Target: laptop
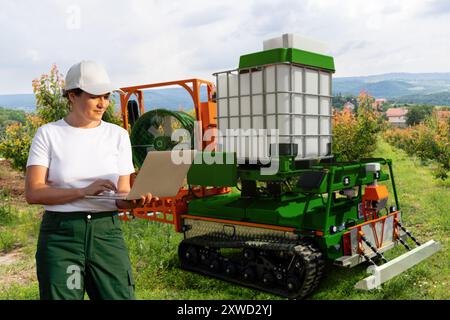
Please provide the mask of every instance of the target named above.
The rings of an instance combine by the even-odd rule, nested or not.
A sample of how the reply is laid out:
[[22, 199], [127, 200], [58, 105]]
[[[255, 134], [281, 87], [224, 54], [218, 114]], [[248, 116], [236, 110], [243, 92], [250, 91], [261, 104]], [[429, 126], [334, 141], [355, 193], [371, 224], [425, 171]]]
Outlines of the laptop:
[[[98, 195], [85, 196], [85, 198], [94, 199], [129, 200], [133, 200], [140, 199], [142, 195], [149, 193], [154, 197], [162, 198], [167, 197], [175, 197], [178, 193], [183, 184], [194, 158], [195, 150], [177, 150], [175, 151], [152, 151], [148, 152], [144, 161], [138, 173], [129, 194], [109, 192], [104, 192]], [[175, 163], [172, 159], [172, 152], [174, 152], [174, 157], [179, 163]], [[182, 162], [178, 159], [183, 158]]]

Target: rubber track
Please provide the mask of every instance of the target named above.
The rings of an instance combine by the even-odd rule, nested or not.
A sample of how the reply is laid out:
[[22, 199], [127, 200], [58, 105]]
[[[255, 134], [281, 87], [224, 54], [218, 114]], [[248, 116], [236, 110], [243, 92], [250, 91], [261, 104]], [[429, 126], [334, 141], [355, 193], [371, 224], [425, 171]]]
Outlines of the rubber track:
[[[269, 242], [263, 241], [222, 241], [208, 237], [203, 236], [183, 240], [180, 244], [180, 249], [183, 246], [194, 245], [197, 249], [210, 250], [225, 248], [238, 248], [243, 250], [249, 248], [267, 252], [274, 251], [284, 251], [289, 255], [295, 255], [300, 256], [305, 263], [303, 281], [295, 292], [291, 292], [286, 288], [282, 288], [274, 286], [265, 286], [262, 282], [252, 281], [247, 281], [242, 278], [229, 276], [224, 273], [211, 271], [207, 266], [199, 263], [194, 266], [185, 262], [179, 249], [179, 256], [182, 268], [187, 270], [206, 275], [237, 284], [292, 299], [301, 299], [312, 293], [319, 283], [324, 271], [325, 263], [321, 252], [312, 243], [304, 242], [281, 242], [273, 241]], [[224, 258], [220, 253], [216, 253], [223, 258]], [[257, 263], [255, 259], [252, 263]]]

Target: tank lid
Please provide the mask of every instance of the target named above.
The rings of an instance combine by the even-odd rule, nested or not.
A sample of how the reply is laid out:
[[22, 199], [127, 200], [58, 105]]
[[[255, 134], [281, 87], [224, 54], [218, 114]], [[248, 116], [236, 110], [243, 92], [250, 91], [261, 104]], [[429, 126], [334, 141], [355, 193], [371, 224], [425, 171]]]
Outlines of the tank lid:
[[240, 69], [247, 68], [276, 63], [284, 63], [288, 62], [327, 70], [335, 73], [334, 61], [333, 57], [317, 53], [294, 48], [276, 48], [259, 52], [243, 55], [240, 57], [239, 66]]
[[329, 55], [330, 53], [328, 46], [324, 43], [320, 41], [302, 36], [297, 34], [288, 33], [281, 36], [269, 39], [263, 41], [263, 49], [264, 51], [272, 49], [283, 48], [293, 48], [316, 53], [324, 55]]

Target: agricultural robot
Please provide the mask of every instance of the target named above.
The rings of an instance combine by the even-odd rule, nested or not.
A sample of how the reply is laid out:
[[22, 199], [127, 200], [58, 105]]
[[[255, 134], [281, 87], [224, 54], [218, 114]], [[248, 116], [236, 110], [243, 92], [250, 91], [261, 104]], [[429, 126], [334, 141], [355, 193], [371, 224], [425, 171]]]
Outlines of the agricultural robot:
[[[162, 198], [145, 207], [122, 213], [121, 218], [128, 221], [131, 216], [174, 225], [176, 231], [185, 235], [178, 248], [181, 268], [289, 298], [303, 298], [312, 293], [324, 275], [326, 261], [347, 269], [367, 262], [370, 276], [358, 282], [355, 287], [364, 290], [373, 289], [440, 250], [440, 244], [432, 240], [422, 244], [404, 227], [395, 183], [392, 160], [376, 158], [344, 163], [331, 153], [332, 133], [331, 78], [334, 71], [334, 59], [325, 53], [320, 43], [289, 34], [280, 37], [265, 41], [263, 51], [240, 56], [239, 68], [215, 74], [216, 84], [198, 78], [122, 88], [120, 99], [124, 127], [130, 131], [134, 163], [139, 168], [148, 152], [171, 150], [182, 143], [198, 151], [187, 175], [187, 182], [173, 198]], [[192, 97], [196, 118], [184, 112], [159, 109], [144, 112], [144, 90], [167, 86], [181, 86]], [[389, 262], [383, 254], [397, 245], [405, 247], [407, 252]], [[173, 139], [175, 129], [184, 129], [185, 137]], [[389, 195], [386, 181], [390, 182], [393, 198]], [[207, 132], [213, 132], [207, 140], [203, 138]]]

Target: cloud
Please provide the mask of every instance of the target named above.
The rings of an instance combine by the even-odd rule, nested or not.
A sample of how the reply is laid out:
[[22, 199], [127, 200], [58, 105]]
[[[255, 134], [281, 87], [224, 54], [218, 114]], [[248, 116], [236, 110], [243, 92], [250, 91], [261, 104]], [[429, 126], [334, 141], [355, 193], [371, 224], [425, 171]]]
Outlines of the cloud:
[[240, 55], [262, 50], [263, 40], [286, 33], [297, 33], [327, 43], [334, 55], [338, 76], [352, 76], [393, 72], [450, 71], [450, 64], [448, 59], [450, 30], [448, 1], [392, 0], [367, 1], [353, 0], [282, 0], [278, 1], [266, 0], [199, 0], [157, 1], [137, 0], [124, 1], [62, 0], [43, 0], [39, 1], [3, 1], [0, 13], [0, 28], [9, 32], [2, 32], [2, 48], [0, 52], [0, 94], [31, 92], [31, 80], [48, 71], [52, 63], [56, 63], [64, 74], [73, 63], [83, 59], [97, 60], [106, 66], [113, 80], [124, 86], [196, 77], [213, 81], [212, 73], [237, 68]]
[[450, 13], [450, 2], [447, 0], [429, 0], [425, 2], [426, 4], [423, 11], [422, 10], [422, 15], [426, 16], [430, 16], [432, 17], [438, 15], [438, 16], [443, 15], [449, 15]]
[[225, 5], [219, 5], [218, 7], [210, 8], [204, 8], [202, 7], [193, 12], [189, 14], [184, 16], [181, 20], [180, 27], [189, 28], [204, 27], [212, 24], [221, 23], [222, 21], [233, 13], [233, 9], [228, 7]]
[[363, 40], [359, 41], [348, 41], [344, 43], [344, 44], [340, 46], [335, 48], [332, 52], [334, 57], [342, 56], [350, 52], [354, 52], [359, 49], [364, 49], [370, 46], [370, 42]]

